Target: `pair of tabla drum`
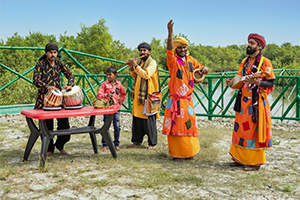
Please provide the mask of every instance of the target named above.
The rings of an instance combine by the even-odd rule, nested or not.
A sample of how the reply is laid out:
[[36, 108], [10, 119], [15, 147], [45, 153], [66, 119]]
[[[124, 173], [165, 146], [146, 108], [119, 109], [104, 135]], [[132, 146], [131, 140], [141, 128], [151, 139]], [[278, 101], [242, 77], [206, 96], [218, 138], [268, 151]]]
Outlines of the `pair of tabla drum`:
[[43, 109], [46, 110], [59, 110], [61, 109], [61, 105], [63, 102], [65, 110], [66, 109], [77, 109], [82, 108], [82, 104], [84, 97], [83, 93], [80, 87], [76, 85], [70, 90], [65, 90], [59, 91], [53, 90], [49, 90], [45, 96], [44, 101], [44, 105]]

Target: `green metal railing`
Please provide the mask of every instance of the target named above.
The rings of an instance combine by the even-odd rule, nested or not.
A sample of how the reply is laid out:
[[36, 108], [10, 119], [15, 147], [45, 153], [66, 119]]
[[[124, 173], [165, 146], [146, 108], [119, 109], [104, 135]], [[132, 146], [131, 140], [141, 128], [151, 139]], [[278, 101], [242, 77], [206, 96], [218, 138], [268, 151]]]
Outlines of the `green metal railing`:
[[[233, 107], [237, 93], [226, 85], [226, 79], [233, 78], [237, 71], [233, 72], [209, 73], [206, 77], [203, 84], [195, 85], [193, 99], [195, 110], [197, 116], [206, 117], [211, 120], [215, 117], [234, 118], [235, 114], [233, 110]], [[274, 70], [276, 75], [275, 88], [270, 99], [269, 100], [273, 119], [284, 120], [300, 120], [300, 77], [291, 74], [299, 70], [295, 69], [283, 69], [281, 70]], [[90, 54], [66, 49], [62, 47], [59, 50], [59, 54], [65, 53], [85, 74], [74, 74], [77, 85], [81, 87], [84, 94], [84, 100], [83, 104], [86, 106], [91, 105], [96, 96], [101, 83], [106, 80], [106, 76], [103, 74], [92, 74], [73, 56], [77, 55], [86, 56], [97, 59], [124, 64], [124, 67], [118, 70], [118, 78], [123, 84], [127, 94], [126, 100], [122, 105], [121, 112], [131, 112], [132, 106], [132, 100], [130, 97], [130, 93], [133, 80], [129, 74], [122, 74], [123, 71], [128, 69], [124, 62], [117, 60], [102, 57]], [[26, 75], [34, 70], [34, 66], [21, 74], [13, 70], [0, 62], [0, 66], [10, 72], [16, 75], [17, 77], [0, 88], [0, 92], [20, 79], [24, 79], [31, 84], [33, 84], [32, 80], [28, 79]], [[168, 88], [169, 76], [168, 71], [159, 69], [163, 97], [161, 114], [164, 114], [164, 106], [168, 98]], [[0, 115], [7, 113], [19, 113], [23, 109], [33, 108], [33, 104], [30, 105], [0, 106]], [[44, 48], [36, 47], [16, 47], [0, 46], [0, 49], [21, 50], [44, 50]], [[273, 95], [274, 91], [277, 95]]]

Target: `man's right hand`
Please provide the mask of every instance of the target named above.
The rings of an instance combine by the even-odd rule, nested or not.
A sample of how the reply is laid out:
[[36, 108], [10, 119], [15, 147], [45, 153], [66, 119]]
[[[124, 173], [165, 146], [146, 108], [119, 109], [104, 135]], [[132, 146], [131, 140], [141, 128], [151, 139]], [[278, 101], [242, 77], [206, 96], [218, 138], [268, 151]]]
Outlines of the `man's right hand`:
[[230, 88], [233, 84], [233, 80], [234, 79], [230, 78], [226, 80], [226, 83]]
[[174, 48], [173, 43], [173, 27], [174, 23], [172, 19], [168, 22], [167, 26], [168, 30], [168, 35], [167, 48], [168, 50], [172, 50]]
[[124, 63], [127, 64], [128, 68], [129, 66], [130, 71], [133, 71], [134, 69], [135, 64], [136, 66], [136, 60], [134, 63], [134, 58], [130, 59], [129, 59]]
[[111, 93], [107, 93], [107, 97], [110, 98], [114, 97], [113, 96], [113, 94]]
[[47, 86], [47, 90], [49, 91], [50, 90], [61, 91], [59, 89], [54, 86]]
[[169, 35], [170, 33], [171, 35], [172, 36], [173, 31], [173, 27], [174, 23], [172, 19], [168, 22], [167, 26]]

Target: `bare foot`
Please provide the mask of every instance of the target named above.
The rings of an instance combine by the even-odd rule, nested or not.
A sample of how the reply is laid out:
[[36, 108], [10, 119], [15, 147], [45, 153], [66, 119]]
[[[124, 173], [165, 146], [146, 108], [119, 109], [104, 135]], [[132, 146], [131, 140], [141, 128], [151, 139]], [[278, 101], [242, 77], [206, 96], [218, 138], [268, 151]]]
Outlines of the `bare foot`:
[[122, 149], [118, 146], [115, 146], [115, 149], [118, 151]]
[[153, 146], [149, 145], [148, 150], [155, 150], [155, 146]]
[[63, 149], [62, 150], [58, 150], [64, 155], [70, 155]]
[[107, 147], [103, 147], [100, 151], [105, 152], [107, 149]]
[[49, 157], [53, 154], [53, 153], [49, 151], [50, 152], [47, 152], [46, 156]]

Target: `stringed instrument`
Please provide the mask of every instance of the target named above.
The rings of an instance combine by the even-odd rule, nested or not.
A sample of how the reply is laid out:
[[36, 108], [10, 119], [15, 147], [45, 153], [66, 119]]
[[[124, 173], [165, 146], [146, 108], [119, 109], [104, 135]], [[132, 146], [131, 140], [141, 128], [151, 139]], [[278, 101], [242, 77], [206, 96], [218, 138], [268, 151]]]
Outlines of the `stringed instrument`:
[[247, 76], [249, 76], [255, 78], [260, 78], [264, 77], [268, 78], [270, 76], [269, 73], [265, 72], [259, 72], [249, 75], [244, 76], [238, 75], [237, 75], [233, 78], [233, 82], [232, 86], [229, 86], [233, 89], [238, 90], [243, 86]]

